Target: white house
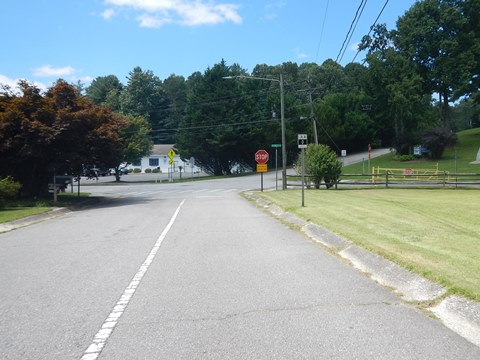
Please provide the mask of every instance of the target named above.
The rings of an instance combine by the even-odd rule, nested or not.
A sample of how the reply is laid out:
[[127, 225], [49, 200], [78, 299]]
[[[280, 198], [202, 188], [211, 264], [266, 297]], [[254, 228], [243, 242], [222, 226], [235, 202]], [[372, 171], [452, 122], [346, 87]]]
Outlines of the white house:
[[[149, 169], [153, 171], [158, 168], [162, 173], [168, 173], [173, 168], [173, 172], [178, 172], [181, 166], [183, 171], [191, 171], [191, 164], [188, 162], [183, 162], [175, 149], [173, 144], [158, 144], [154, 145], [150, 155], [146, 156], [142, 158], [138, 161], [128, 165], [127, 167], [130, 171], [134, 171], [134, 169], [140, 169], [142, 173], [145, 173], [145, 170]], [[172, 159], [174, 164], [170, 164], [169, 152], [172, 156], [172, 149], [175, 154]], [[195, 167], [194, 172], [199, 170]]]

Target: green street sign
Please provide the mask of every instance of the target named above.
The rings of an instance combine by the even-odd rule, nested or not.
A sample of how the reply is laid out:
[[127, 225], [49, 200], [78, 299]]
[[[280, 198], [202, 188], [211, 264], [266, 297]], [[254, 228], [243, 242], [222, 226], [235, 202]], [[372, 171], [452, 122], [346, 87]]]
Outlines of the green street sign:
[[274, 148], [280, 148], [283, 146], [280, 144], [271, 144], [271, 147]]

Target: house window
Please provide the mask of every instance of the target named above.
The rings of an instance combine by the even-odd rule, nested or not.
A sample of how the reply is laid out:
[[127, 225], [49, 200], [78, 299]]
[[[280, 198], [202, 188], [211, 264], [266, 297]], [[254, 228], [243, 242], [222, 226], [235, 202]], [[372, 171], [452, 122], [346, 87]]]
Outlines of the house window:
[[141, 166], [141, 160], [140, 159], [135, 161], [131, 164], [134, 166]]
[[154, 167], [152, 166], [158, 167], [159, 165], [159, 159], [157, 158], [149, 158], [149, 166], [150, 166]]

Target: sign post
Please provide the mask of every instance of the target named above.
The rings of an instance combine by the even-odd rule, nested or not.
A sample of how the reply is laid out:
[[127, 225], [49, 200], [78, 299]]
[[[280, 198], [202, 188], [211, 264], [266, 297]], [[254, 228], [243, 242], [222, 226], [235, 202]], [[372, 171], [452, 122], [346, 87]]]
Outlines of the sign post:
[[174, 160], [173, 160], [176, 155], [175, 151], [172, 149], [171, 148], [167, 154], [169, 158], [170, 171], [169, 182], [173, 182], [173, 176], [174, 164]]
[[298, 148], [301, 149], [302, 159], [302, 187], [302, 207], [304, 207], [304, 197], [305, 177], [305, 148], [307, 148], [308, 144], [307, 139], [307, 135], [305, 134], [298, 134]]
[[276, 190], [278, 190], [278, 156], [277, 158], [278, 152], [278, 148], [281, 148], [281, 144], [272, 144], [271, 147], [274, 148], [275, 148], [275, 165], [276, 183]]
[[368, 144], [368, 169], [369, 173], [373, 172], [371, 170], [371, 161], [370, 163], [371, 159], [371, 144]]
[[268, 171], [268, 167], [267, 163], [269, 159], [269, 155], [267, 151], [262, 149], [259, 149], [255, 154], [255, 159], [257, 163], [257, 172], [261, 172], [261, 192], [263, 192], [263, 173]]

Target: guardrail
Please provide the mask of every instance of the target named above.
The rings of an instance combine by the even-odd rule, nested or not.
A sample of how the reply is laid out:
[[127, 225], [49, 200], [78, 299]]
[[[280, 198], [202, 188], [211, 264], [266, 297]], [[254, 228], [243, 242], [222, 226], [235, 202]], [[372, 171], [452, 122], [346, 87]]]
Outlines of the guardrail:
[[[375, 188], [382, 187], [440, 187], [480, 187], [480, 174], [472, 173], [450, 173], [445, 171], [434, 174], [408, 174], [400, 175], [397, 173], [393, 173], [387, 170], [381, 173], [378, 172], [370, 174], [341, 174], [338, 181], [334, 186], [335, 189], [355, 186]], [[302, 187], [301, 178], [297, 175], [287, 175], [287, 188], [298, 187]], [[315, 188], [311, 180], [312, 176], [305, 175], [305, 184], [307, 188]], [[323, 181], [319, 187], [325, 187], [326, 185]]]

